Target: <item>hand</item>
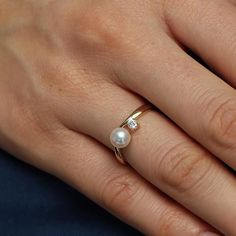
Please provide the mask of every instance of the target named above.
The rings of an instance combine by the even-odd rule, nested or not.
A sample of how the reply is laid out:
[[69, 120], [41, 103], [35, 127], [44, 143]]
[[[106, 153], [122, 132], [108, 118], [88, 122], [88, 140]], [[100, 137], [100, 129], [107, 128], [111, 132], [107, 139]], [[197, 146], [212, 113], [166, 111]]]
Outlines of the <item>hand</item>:
[[[0, 0], [1, 7], [0, 22], [0, 146], [22, 160], [56, 176], [77, 189], [127, 223], [148, 235], [204, 235], [208, 232], [214, 232], [214, 228], [227, 235], [236, 235], [236, 182], [235, 175], [225, 164], [236, 170], [236, 93], [234, 89], [236, 85], [236, 10], [235, 1], [219, 0], [126, 0], [35, 1], [31, 0], [11, 1]], [[140, 120], [141, 127], [133, 136], [132, 143], [122, 151], [131, 167], [119, 164], [115, 158], [109, 139], [110, 132], [121, 123], [128, 115], [145, 102], [146, 98], [164, 113], [153, 111], [146, 114]], [[200, 56], [219, 77], [196, 61], [185, 52], [183, 48], [189, 48]]]

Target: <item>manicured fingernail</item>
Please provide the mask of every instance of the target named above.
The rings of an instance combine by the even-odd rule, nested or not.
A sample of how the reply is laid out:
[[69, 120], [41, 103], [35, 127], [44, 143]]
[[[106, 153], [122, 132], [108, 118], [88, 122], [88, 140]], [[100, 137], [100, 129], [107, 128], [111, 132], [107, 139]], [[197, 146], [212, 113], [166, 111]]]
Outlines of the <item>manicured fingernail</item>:
[[202, 236], [219, 236], [221, 235], [216, 233], [210, 232], [205, 232], [200, 235]]

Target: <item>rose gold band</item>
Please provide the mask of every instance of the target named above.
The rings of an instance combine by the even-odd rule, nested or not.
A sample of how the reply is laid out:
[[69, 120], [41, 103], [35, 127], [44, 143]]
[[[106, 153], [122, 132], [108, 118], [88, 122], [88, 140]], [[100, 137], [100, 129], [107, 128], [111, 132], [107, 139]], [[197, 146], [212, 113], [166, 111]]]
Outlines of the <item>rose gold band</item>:
[[[132, 132], [137, 130], [139, 127], [138, 119], [146, 112], [154, 109], [154, 106], [150, 104], [147, 104], [143, 105], [137, 109], [129, 116], [124, 120], [120, 126], [120, 128], [127, 128], [130, 133], [132, 134]], [[114, 149], [115, 155], [119, 162], [123, 164], [127, 163], [126, 162], [122, 154], [121, 149], [122, 148], [114, 147]]]

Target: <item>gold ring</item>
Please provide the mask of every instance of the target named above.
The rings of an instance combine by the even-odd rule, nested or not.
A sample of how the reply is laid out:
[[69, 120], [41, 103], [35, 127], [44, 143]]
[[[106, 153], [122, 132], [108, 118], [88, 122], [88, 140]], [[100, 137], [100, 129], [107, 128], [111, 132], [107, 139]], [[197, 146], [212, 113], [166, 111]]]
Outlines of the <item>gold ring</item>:
[[119, 127], [114, 129], [111, 133], [110, 135], [110, 139], [111, 143], [114, 148], [115, 155], [119, 162], [123, 164], [127, 163], [126, 162], [122, 154], [121, 149], [126, 147], [130, 144], [132, 132], [136, 131], [140, 126], [138, 120], [143, 114], [149, 110], [153, 110], [154, 106], [150, 104], [145, 104], [140, 107], [133, 112], [130, 116], [125, 119]]

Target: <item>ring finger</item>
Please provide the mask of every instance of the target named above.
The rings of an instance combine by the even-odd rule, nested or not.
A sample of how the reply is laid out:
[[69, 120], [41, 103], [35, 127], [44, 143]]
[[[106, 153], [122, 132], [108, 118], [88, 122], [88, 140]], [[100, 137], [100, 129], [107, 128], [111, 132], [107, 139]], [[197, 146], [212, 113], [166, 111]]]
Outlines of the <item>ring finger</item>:
[[[116, 73], [120, 75], [121, 82], [131, 90], [143, 96], [154, 104], [184, 130], [191, 136], [219, 158], [236, 170], [236, 165], [235, 152], [236, 148], [235, 141], [236, 97], [235, 89], [230, 86], [197, 62], [188, 55], [168, 36], [164, 33], [159, 32], [156, 36], [156, 44], [149, 43], [147, 47], [136, 55], [134, 60], [126, 60], [125, 63], [116, 64]], [[145, 80], [145, 86], [142, 85]]]
[[[164, 117], [156, 112], [149, 112], [141, 119], [141, 129], [134, 133], [132, 143], [124, 150], [124, 154], [128, 162], [143, 176], [163, 191], [168, 194], [190, 210], [202, 218], [228, 235], [232, 235], [236, 233], [234, 223], [236, 208], [236, 185], [234, 177], [216, 160], [208, 153]], [[100, 91], [104, 99], [99, 100], [95, 96], [93, 101], [89, 102], [89, 106], [80, 103], [79, 108], [75, 110], [69, 122], [65, 120], [64, 122], [72, 129], [88, 134], [110, 147], [112, 147], [109, 141], [110, 132], [116, 127], [135, 109], [140, 106], [143, 102], [140, 98], [114, 85], [110, 85]], [[112, 99], [108, 99], [112, 93]], [[74, 107], [78, 107], [75, 102]], [[226, 216], [222, 220], [222, 215]], [[80, 115], [83, 110], [83, 116]], [[81, 112], [77, 113], [76, 110]]]
[[[43, 135], [37, 135], [37, 140], [34, 133], [29, 128], [27, 135], [31, 141], [32, 145], [37, 145], [34, 156], [39, 157], [43, 152], [44, 157], [31, 159], [24, 156], [23, 160], [28, 159], [30, 163], [58, 177], [76, 188], [101, 205], [127, 223], [132, 225], [147, 235], [179, 235], [208, 236], [208, 232], [216, 232], [213, 228], [206, 224], [198, 218], [157, 190], [134, 171], [126, 166], [120, 164], [115, 160], [113, 152], [106, 148], [95, 140], [81, 133], [86, 133], [93, 132], [93, 128], [96, 128], [95, 134], [102, 139], [107, 141], [107, 137], [104, 136], [104, 131], [109, 131], [111, 125], [106, 125], [107, 108], [111, 112], [115, 112], [116, 108], [113, 105], [112, 101], [106, 98], [111, 93], [116, 99], [116, 106], [122, 103], [127, 99], [130, 103], [130, 107], [141, 104], [141, 101], [133, 96], [127, 96], [128, 93], [122, 89], [114, 89], [115, 86], [110, 84], [104, 85], [99, 84], [100, 89], [99, 93], [92, 93], [92, 100], [82, 99], [77, 104], [77, 99], [73, 99], [69, 96], [62, 97], [69, 100], [60, 103], [60, 107], [64, 106], [64, 123], [67, 127], [65, 131], [61, 130], [55, 134], [56, 137], [47, 138], [47, 142], [42, 145], [38, 145]], [[88, 87], [85, 92], [92, 92], [94, 88]], [[110, 117], [110, 122], [115, 124], [117, 120]], [[12, 127], [6, 130], [8, 134]], [[108, 106], [100, 106], [105, 103]], [[100, 92], [104, 97], [100, 97]], [[77, 95], [77, 89], [75, 89]]]

